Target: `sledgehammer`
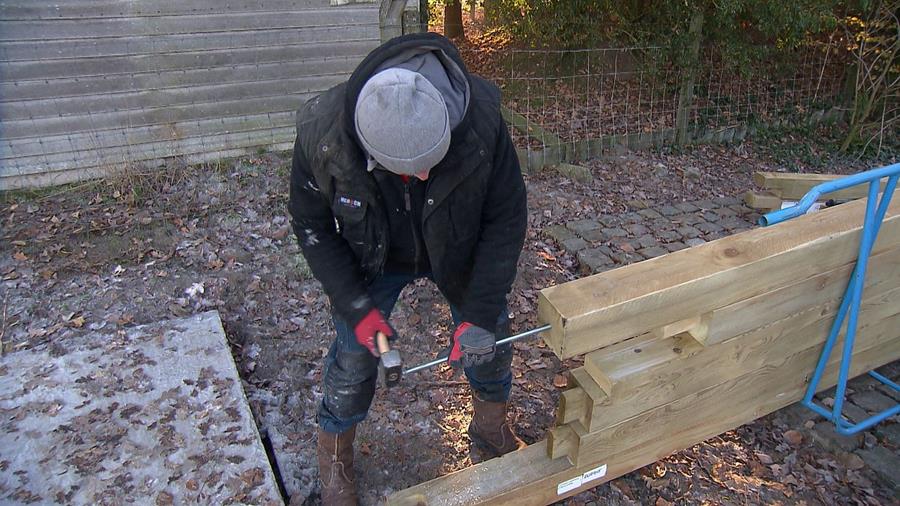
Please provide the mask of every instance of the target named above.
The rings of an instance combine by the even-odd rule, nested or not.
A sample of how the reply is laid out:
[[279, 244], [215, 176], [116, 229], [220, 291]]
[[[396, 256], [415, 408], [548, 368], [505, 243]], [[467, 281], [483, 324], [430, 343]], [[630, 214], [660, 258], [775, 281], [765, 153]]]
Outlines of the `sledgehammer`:
[[387, 337], [383, 333], [379, 332], [375, 335], [380, 356], [379, 366], [383, 377], [384, 385], [389, 388], [399, 383], [402, 377], [402, 363], [399, 351], [390, 349]]

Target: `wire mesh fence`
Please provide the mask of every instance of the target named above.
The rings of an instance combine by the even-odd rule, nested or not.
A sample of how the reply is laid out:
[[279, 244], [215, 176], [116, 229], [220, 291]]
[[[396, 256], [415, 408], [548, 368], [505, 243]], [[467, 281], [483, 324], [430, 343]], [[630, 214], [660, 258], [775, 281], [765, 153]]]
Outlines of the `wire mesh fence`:
[[754, 125], [815, 120], [836, 112], [833, 108], [842, 93], [846, 63], [841, 54], [826, 45], [810, 45], [781, 60], [764, 62], [752, 67], [733, 65], [713, 51], [704, 51], [696, 72], [689, 72], [675, 63], [668, 52], [658, 47], [609, 48], [578, 50], [507, 50], [494, 56], [490, 78], [503, 89], [505, 114], [516, 144], [528, 158], [529, 166], [601, 156], [626, 150], [682, 142], [725, 142], [742, 139]]

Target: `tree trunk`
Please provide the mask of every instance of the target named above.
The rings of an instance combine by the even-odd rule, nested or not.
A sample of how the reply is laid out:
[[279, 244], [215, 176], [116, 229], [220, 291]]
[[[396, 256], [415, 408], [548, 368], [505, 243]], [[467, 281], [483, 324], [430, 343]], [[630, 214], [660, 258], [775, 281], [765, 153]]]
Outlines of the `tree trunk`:
[[444, 35], [447, 37], [452, 39], [464, 37], [464, 33], [462, 21], [462, 7], [461, 0], [446, 0], [444, 8]]

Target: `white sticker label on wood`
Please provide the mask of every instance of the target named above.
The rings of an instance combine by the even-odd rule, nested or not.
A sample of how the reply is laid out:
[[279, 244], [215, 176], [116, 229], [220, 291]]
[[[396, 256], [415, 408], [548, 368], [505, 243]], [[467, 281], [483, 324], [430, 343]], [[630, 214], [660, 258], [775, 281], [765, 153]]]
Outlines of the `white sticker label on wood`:
[[557, 494], [562, 495], [567, 492], [577, 488], [581, 486], [582, 482], [582, 476], [578, 476], [571, 479], [560, 483], [557, 488]]
[[584, 484], [601, 478], [605, 476], [607, 472], [607, 465], [603, 465], [586, 472], [582, 475], [560, 483], [557, 488], [557, 495], [562, 495], [570, 491], [580, 487]]
[[582, 483], [586, 483], [593, 480], [599, 479], [605, 476], [607, 472], [607, 465], [603, 465], [592, 470], [585, 472], [582, 477]]

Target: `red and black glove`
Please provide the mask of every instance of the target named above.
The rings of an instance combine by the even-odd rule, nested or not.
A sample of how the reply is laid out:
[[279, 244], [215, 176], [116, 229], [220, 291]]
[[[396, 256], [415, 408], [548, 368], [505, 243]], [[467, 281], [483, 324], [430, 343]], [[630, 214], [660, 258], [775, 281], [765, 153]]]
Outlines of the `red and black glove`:
[[496, 342], [496, 338], [494, 334], [482, 328], [468, 322], [464, 322], [457, 327], [452, 338], [448, 362], [453, 368], [477, 366], [489, 362], [494, 358]]
[[367, 348], [376, 357], [380, 357], [376, 341], [376, 335], [379, 331], [389, 338], [394, 335], [394, 331], [388, 323], [381, 312], [374, 307], [354, 328], [354, 332], [358, 343]]

